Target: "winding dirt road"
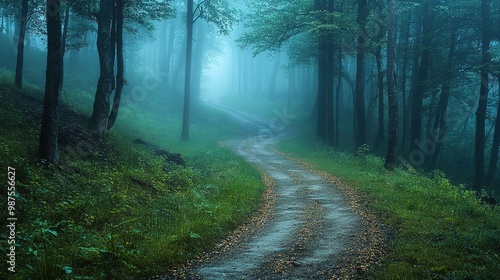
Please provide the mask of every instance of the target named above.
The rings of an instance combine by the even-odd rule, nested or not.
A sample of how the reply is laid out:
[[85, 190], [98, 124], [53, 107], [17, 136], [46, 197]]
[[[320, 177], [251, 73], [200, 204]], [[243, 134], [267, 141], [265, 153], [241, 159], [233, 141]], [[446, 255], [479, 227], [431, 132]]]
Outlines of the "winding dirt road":
[[252, 131], [260, 135], [241, 140], [236, 140], [223, 143], [254, 165], [274, 182], [272, 189], [267, 192], [267, 214], [261, 215], [265, 221], [259, 224], [247, 226], [246, 232], [223, 253], [213, 254], [198, 264], [194, 264], [176, 276], [167, 278], [198, 279], [352, 279], [358, 278], [383, 255], [384, 240], [383, 233], [374, 215], [362, 210], [353, 193], [332, 185], [332, 180], [316, 172], [308, 170], [305, 166], [290, 159], [284, 155], [274, 150], [273, 146], [284, 134], [271, 131], [263, 120], [228, 108], [218, 104], [211, 105], [224, 111], [240, 121]]

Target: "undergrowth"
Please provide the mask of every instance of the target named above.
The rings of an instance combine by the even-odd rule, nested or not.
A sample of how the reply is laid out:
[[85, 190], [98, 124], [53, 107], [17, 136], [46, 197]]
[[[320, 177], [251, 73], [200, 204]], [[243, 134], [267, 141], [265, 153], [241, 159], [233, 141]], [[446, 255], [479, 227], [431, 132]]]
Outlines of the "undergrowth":
[[[111, 132], [104, 145], [93, 150], [75, 155], [73, 147], [61, 147], [63, 165], [56, 167], [37, 160], [37, 152], [41, 110], [40, 93], [35, 90], [24, 93], [4, 84], [0, 86], [0, 123], [0, 165], [6, 178], [8, 165], [16, 169], [16, 216], [18, 220], [16, 239], [16, 273], [12, 274], [4, 268], [8, 247], [0, 246], [0, 253], [4, 258], [0, 278], [7, 279], [123, 279], [152, 276], [196, 256], [211, 247], [252, 213], [264, 188], [259, 173], [248, 164], [217, 143], [233, 124], [221, 115], [211, 114], [212, 118], [193, 125], [192, 141], [186, 143], [179, 141], [179, 121], [171, 116], [158, 119], [138, 110], [125, 108], [117, 121], [117, 127]], [[132, 143], [134, 138], [141, 138], [172, 152], [181, 153], [187, 162], [186, 167], [172, 164], [143, 147]], [[85, 93], [68, 93], [63, 99], [77, 110], [88, 114], [85, 101], [92, 97]], [[4, 190], [0, 195], [2, 209], [6, 209], [7, 194]], [[219, 122], [226, 123], [221, 127], [207, 127]], [[8, 240], [3, 229], [0, 239]], [[2, 211], [1, 220], [6, 220], [6, 211]], [[61, 121], [67, 116], [61, 115]]]
[[386, 223], [397, 230], [397, 235], [391, 243], [391, 256], [371, 275], [375, 279], [500, 279], [500, 208], [482, 204], [476, 197], [475, 193], [466, 189], [465, 186], [453, 186], [441, 172], [435, 172], [429, 176], [425, 176], [410, 168], [388, 171], [384, 168], [382, 159], [366, 154], [356, 157], [349, 154], [341, 153], [323, 144], [303, 139], [286, 140], [278, 144], [278, 149], [312, 164], [315, 168], [328, 172], [337, 177], [343, 182], [357, 189], [366, 199], [367, 204], [380, 212]]

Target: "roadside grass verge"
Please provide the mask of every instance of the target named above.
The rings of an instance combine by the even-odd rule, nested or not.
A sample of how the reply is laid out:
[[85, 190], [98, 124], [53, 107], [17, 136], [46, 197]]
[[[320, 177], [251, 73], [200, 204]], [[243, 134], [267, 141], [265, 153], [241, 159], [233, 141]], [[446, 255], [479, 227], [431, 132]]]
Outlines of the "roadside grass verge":
[[[42, 106], [40, 99], [42, 93], [34, 89], [26, 93], [3, 83], [0, 87], [0, 101], [3, 105], [0, 114], [0, 166], [7, 176], [7, 166], [16, 167], [16, 216], [18, 220], [16, 239], [16, 273], [12, 274], [5, 269], [0, 272], [1, 279], [122, 279], [152, 276], [196, 256], [209, 249], [253, 212], [264, 190], [260, 173], [230, 151], [218, 145], [218, 141], [236, 135], [229, 133], [236, 125], [222, 115], [201, 109], [212, 117], [192, 124], [192, 141], [180, 142], [180, 121], [173, 117], [158, 118], [136, 108], [124, 109], [105, 144], [93, 150], [75, 155], [71, 153], [73, 147], [61, 146], [62, 165], [58, 167], [47, 164], [36, 158]], [[172, 164], [142, 146], [131, 143], [137, 137], [174, 153], [181, 153], [187, 162], [186, 166]], [[66, 101], [73, 100], [75, 114], [81, 117], [61, 115], [61, 122], [85, 120], [90, 112], [85, 102], [91, 95], [80, 93], [68, 93]], [[7, 192], [0, 192], [1, 208], [6, 209]], [[7, 246], [0, 246], [0, 254], [4, 256], [9, 252]], [[6, 221], [6, 211], [2, 211], [0, 218]], [[8, 240], [4, 232], [0, 239]], [[219, 122], [226, 125], [217, 126]]]
[[500, 271], [500, 208], [482, 204], [471, 191], [466, 190], [464, 186], [454, 186], [439, 172], [435, 172], [429, 176], [425, 176], [409, 168], [407, 170], [397, 169], [391, 172], [384, 169], [382, 159], [368, 155], [356, 157], [335, 150], [321, 143], [304, 139], [290, 139], [279, 142], [277, 149], [313, 165], [316, 169], [328, 172], [339, 179], [344, 183], [353, 187], [365, 198], [366, 203], [380, 213], [386, 223], [397, 230], [397, 235], [390, 243], [391, 254], [378, 269], [372, 272], [371, 277], [375, 279], [499, 279]]

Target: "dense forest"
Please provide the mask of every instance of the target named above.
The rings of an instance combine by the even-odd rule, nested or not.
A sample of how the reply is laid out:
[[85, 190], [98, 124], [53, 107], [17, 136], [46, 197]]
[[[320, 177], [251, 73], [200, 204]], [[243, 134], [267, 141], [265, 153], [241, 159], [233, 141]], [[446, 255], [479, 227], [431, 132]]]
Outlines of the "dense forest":
[[[2, 194], [2, 218], [8, 230], [1, 231], [2, 279], [218, 279], [223, 277], [286, 279], [329, 279], [333, 277], [360, 279], [498, 279], [500, 258], [499, 171], [500, 123], [500, 1], [494, 0], [277, 0], [253, 1], [203, 0], [90, 0], [0, 0], [0, 121], [0, 164], [7, 180]], [[274, 229], [284, 215], [304, 222], [303, 228], [284, 222], [298, 241], [264, 256], [256, 268], [216, 274], [224, 262], [216, 257], [215, 266], [208, 259], [242, 243], [246, 246]], [[330, 253], [333, 259], [322, 258], [318, 264], [304, 256], [315, 254], [317, 248], [306, 240], [324, 240], [328, 246], [342, 238], [354, 247]], [[334, 185], [351, 214], [339, 213], [325, 199], [338, 199], [322, 185]], [[279, 209], [286, 203], [303, 211], [294, 218]], [[338, 220], [345, 221], [345, 231], [333, 235]], [[286, 189], [297, 186], [300, 197], [290, 197]], [[228, 254], [249, 266], [257, 257], [249, 259]]]

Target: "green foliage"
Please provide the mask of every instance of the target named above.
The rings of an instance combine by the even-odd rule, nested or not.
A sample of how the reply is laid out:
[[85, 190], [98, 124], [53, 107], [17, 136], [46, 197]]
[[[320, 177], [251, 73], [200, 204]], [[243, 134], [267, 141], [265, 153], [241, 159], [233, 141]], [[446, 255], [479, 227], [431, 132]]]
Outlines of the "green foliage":
[[[250, 12], [246, 15], [249, 19], [245, 26], [249, 28], [237, 41], [239, 42], [241, 47], [244, 48], [252, 46], [254, 55], [267, 51], [273, 52], [277, 52], [284, 46], [288, 45], [291, 56], [296, 63], [303, 63], [308, 61], [310, 57], [315, 57], [316, 53], [316, 44], [318, 36], [329, 35], [339, 37], [341, 33], [345, 41], [353, 40], [356, 28], [353, 18], [337, 12], [330, 12], [323, 10], [317, 10], [313, 1], [299, 0], [290, 1], [276, 0], [266, 1], [253, 1], [249, 4]], [[300, 46], [307, 42], [307, 47], [300, 48], [300, 52], [296, 52], [295, 46]]]
[[[0, 113], [0, 120], [4, 124], [0, 129], [0, 165], [4, 171], [8, 165], [16, 168], [17, 203], [16, 214], [22, 226], [18, 228], [17, 269], [16, 279], [114, 279], [149, 276], [163, 272], [167, 268], [190, 259], [211, 247], [252, 213], [264, 188], [258, 172], [247, 163], [217, 143], [230, 124], [215, 132], [208, 132], [206, 124], [195, 124], [196, 135], [203, 139], [190, 145], [184, 144], [168, 130], [180, 127], [180, 121], [171, 117], [156, 122], [138, 108], [122, 115], [117, 126], [103, 146], [76, 158], [61, 147], [63, 165], [56, 167], [39, 161], [35, 158], [39, 129], [36, 107], [41, 102], [9, 86], [1, 85], [0, 100], [4, 106]], [[173, 152], [181, 152], [188, 163], [186, 167], [170, 164], [144, 147], [131, 143], [138, 136]], [[82, 108], [89, 106], [86, 95], [81, 93], [70, 94], [66, 97]], [[229, 122], [216, 114], [212, 122]], [[7, 270], [1, 270], [0, 277], [6, 279]], [[5, 256], [7, 248], [2, 245], [0, 253]], [[41, 96], [40, 92], [32, 91], [32, 95]], [[0, 194], [0, 198], [5, 198], [5, 192]], [[134, 120], [125, 124], [124, 120]], [[0, 217], [5, 220], [5, 213]]]
[[201, 1], [196, 10], [197, 14], [194, 15], [194, 18], [200, 17], [206, 20], [207, 22], [215, 24], [217, 28], [221, 34], [227, 35], [231, 32], [233, 27], [238, 21], [239, 16], [239, 12], [233, 5], [230, 1], [224, 0], [207, 0], [205, 1]]
[[310, 1], [299, 0], [291, 1], [286, 1], [274, 0], [272, 1], [253, 1], [250, 5], [251, 11], [247, 16], [249, 19], [245, 26], [251, 28], [249, 31], [244, 33], [238, 41], [242, 47], [246, 47], [253, 46], [254, 56], [265, 51], [277, 51], [291, 38], [306, 31], [311, 18], [311, 13], [314, 7]]
[[458, 187], [451, 184], [441, 172], [434, 172], [429, 178], [411, 170], [396, 169], [391, 172], [384, 169], [382, 160], [373, 156], [367, 156], [362, 159], [338, 152], [327, 146], [303, 140], [289, 140], [280, 143], [278, 148], [313, 164], [315, 168], [326, 171], [339, 178], [343, 182], [356, 188], [365, 198], [366, 203], [379, 212], [387, 224], [397, 230], [397, 234], [391, 243], [391, 254], [381, 267], [374, 271], [370, 277], [377, 279], [496, 279], [500, 273], [500, 208], [482, 204], [476, 197], [474, 192], [466, 190], [463, 186]]

